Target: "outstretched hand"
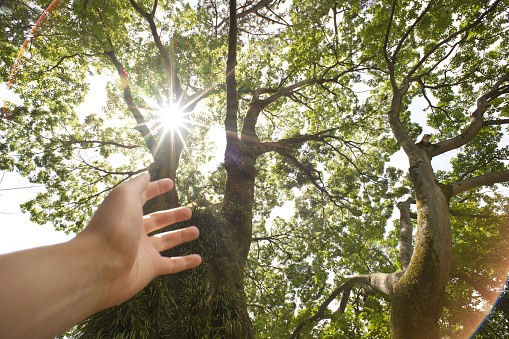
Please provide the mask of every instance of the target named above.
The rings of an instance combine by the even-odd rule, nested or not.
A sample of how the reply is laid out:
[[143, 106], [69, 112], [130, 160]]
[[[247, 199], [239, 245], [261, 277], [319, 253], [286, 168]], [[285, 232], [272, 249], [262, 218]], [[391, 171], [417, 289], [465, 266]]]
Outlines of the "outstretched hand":
[[192, 212], [187, 208], [180, 208], [143, 215], [142, 207], [146, 201], [171, 189], [174, 183], [168, 179], [151, 182], [148, 174], [141, 175], [113, 189], [97, 210], [86, 229], [73, 239], [65, 243], [26, 250], [0, 256], [0, 333], [4, 338], [52, 338], [95, 312], [124, 301], [133, 296], [158, 275], [174, 273], [199, 265], [202, 259], [198, 254], [175, 258], [162, 257], [159, 252], [197, 238], [199, 234], [196, 226], [150, 237], [146, 235], [169, 224], [189, 219]]
[[106, 274], [105, 281], [109, 282], [104, 291], [105, 295], [105, 307], [111, 306], [127, 300], [149, 283], [153, 278], [159, 275], [175, 273], [197, 266], [201, 263], [201, 257], [195, 254], [182, 257], [170, 258], [161, 256], [159, 252], [166, 250], [188, 241], [196, 239], [200, 234], [195, 226], [170, 232], [158, 234], [150, 237], [147, 234], [168, 225], [186, 220], [191, 217], [191, 210], [186, 207], [157, 212], [144, 216], [142, 208], [146, 201], [170, 190], [173, 186], [173, 182], [169, 179], [164, 179], [149, 183], [150, 178], [149, 174], [144, 173], [117, 187], [107, 196], [94, 215], [88, 226], [78, 237], [94, 239], [93, 243], [97, 244], [96, 251], [100, 274]]

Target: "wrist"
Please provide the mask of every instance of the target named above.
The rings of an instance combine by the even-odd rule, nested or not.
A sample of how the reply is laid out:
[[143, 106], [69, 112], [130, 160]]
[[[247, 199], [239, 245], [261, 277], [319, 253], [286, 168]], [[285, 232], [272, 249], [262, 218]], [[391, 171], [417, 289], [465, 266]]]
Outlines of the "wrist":
[[77, 251], [79, 254], [79, 261], [76, 266], [82, 275], [83, 287], [84, 292], [83, 296], [89, 294], [91, 310], [90, 315], [108, 307], [108, 294], [111, 277], [111, 264], [106, 260], [107, 250], [100, 239], [92, 234], [83, 232], [65, 244], [70, 247], [70, 251]]

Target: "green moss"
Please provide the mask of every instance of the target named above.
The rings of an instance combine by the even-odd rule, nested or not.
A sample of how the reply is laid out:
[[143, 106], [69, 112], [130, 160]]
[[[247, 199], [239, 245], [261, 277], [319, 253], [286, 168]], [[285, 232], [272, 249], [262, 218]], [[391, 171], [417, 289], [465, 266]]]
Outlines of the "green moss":
[[251, 330], [249, 320], [247, 316], [245, 296], [243, 289], [243, 268], [239, 267], [236, 254], [238, 250], [225, 221], [217, 212], [204, 208], [195, 208], [192, 219], [177, 225], [171, 225], [174, 229], [195, 225], [201, 230], [199, 239], [165, 252], [165, 256], [178, 256], [193, 253], [199, 253], [203, 260], [202, 264], [194, 269], [163, 277], [156, 278], [149, 286], [125, 303], [100, 312], [86, 320], [68, 334], [73, 338], [230, 338], [248, 338]]

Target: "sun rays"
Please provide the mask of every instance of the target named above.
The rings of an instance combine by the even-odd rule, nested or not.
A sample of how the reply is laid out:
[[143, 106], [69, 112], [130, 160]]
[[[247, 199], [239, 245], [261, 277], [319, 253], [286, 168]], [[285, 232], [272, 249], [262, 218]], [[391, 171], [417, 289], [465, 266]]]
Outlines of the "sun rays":
[[155, 112], [157, 116], [156, 120], [154, 122], [158, 123], [162, 129], [166, 132], [177, 132], [184, 128], [187, 129], [187, 127], [191, 122], [189, 119], [189, 114], [184, 112], [182, 108], [177, 105], [172, 104], [167, 106], [159, 107], [157, 111]]

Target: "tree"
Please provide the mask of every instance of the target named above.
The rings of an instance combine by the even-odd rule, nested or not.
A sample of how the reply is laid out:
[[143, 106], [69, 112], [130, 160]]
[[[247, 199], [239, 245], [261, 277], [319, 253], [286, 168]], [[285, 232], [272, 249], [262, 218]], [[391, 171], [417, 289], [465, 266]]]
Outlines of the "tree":
[[[23, 107], [8, 107], [2, 126], [4, 169], [15, 169], [35, 182], [46, 184], [46, 191], [23, 205], [36, 222], [52, 221], [58, 228], [73, 232], [83, 227], [103, 194], [132, 175], [148, 169], [154, 179], [169, 177], [177, 182], [177, 190], [146, 205], [146, 212], [188, 204], [194, 207], [192, 223], [201, 228], [201, 241], [166, 254], [178, 255], [194, 251], [202, 254], [205, 263], [197, 270], [159, 279], [129, 302], [94, 316], [72, 331], [75, 337], [128, 335], [138, 337], [363, 337], [436, 338], [442, 333], [452, 337], [468, 331], [464, 314], [481, 313], [504, 283], [506, 263], [507, 198], [501, 193], [509, 178], [506, 146], [502, 143], [503, 129], [508, 127], [507, 1], [291, 1], [201, 1], [194, 7], [183, 2], [97, 0], [62, 3], [34, 33], [30, 53], [16, 69], [16, 89], [26, 101]], [[119, 79], [108, 86], [108, 102], [103, 112], [80, 117], [74, 111], [87, 93], [86, 74], [115, 73]], [[198, 169], [208, 160], [204, 125], [210, 125], [222, 121], [226, 139], [224, 163], [207, 175]], [[189, 121], [178, 130], [165, 129], [157, 117], [157, 109], [179, 105]], [[389, 165], [390, 156], [402, 148], [411, 166], [407, 175]], [[290, 220], [274, 217], [274, 208], [293, 199], [296, 213]], [[433, 171], [432, 160], [450, 151], [451, 170]], [[400, 215], [392, 231], [388, 226], [396, 205]], [[416, 142], [424, 127], [433, 130], [432, 136]], [[425, 103], [425, 112], [413, 109], [417, 102]]]

